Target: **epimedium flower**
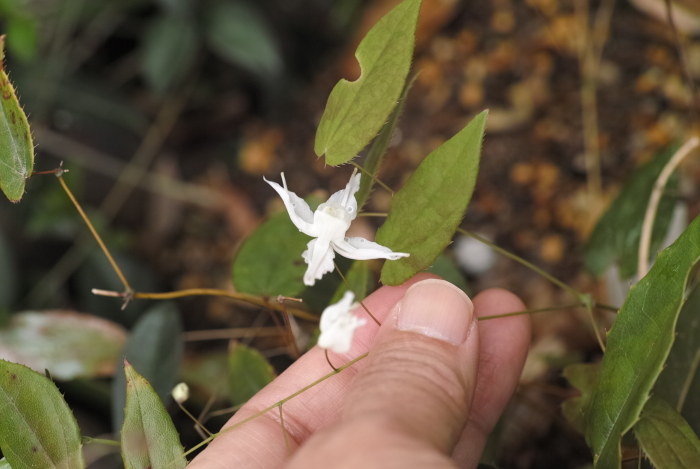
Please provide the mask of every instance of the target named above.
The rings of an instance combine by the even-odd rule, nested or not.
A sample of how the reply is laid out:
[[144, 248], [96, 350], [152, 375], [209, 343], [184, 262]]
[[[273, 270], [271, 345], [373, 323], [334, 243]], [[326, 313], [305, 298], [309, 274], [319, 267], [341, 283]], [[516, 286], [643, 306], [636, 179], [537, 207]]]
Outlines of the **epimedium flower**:
[[327, 307], [322, 313], [319, 326], [320, 330], [320, 334], [318, 338], [317, 345], [322, 348], [331, 350], [336, 353], [341, 354], [349, 352], [351, 347], [353, 335], [356, 329], [366, 324], [366, 319], [362, 319], [350, 313], [359, 304], [354, 302], [355, 294], [351, 291], [346, 291], [340, 301]]
[[287, 189], [284, 173], [281, 174], [283, 186], [263, 178], [281, 197], [293, 223], [303, 233], [314, 238], [307, 245], [307, 250], [301, 254], [308, 266], [303, 282], [309, 286], [314, 285], [315, 281], [321, 279], [324, 274], [333, 270], [335, 252], [347, 258], [358, 260], [377, 259], [382, 258], [392, 260], [410, 256], [406, 253], [395, 253], [388, 248], [360, 237], [345, 237], [346, 232], [357, 215], [358, 208], [355, 193], [359, 190], [361, 177], [355, 171], [344, 189], [335, 193], [313, 213], [305, 201]]

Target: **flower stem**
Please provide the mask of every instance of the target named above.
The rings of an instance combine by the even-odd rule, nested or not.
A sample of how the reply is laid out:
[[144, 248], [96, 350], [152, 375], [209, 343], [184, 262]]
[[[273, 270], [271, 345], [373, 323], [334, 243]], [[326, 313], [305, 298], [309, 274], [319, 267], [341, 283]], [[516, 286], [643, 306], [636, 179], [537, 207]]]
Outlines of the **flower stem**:
[[393, 195], [396, 193], [387, 185], [380, 180], [373, 174], [369, 171], [364, 168], [357, 163], [353, 161], [350, 161], [351, 164], [361, 171], [369, 176], [373, 181], [381, 186]]
[[542, 312], [546, 312], [558, 310], [562, 310], [582, 306], [580, 303], [574, 303], [572, 304], [560, 305], [542, 308], [525, 310], [503, 314], [498, 315], [486, 316], [476, 318], [480, 321], [496, 319], [516, 316], [523, 315], [528, 315]]
[[121, 445], [119, 441], [113, 440], [94, 438], [86, 436], [81, 436], [82, 444], [102, 444], [106, 445], [119, 447]]
[[[374, 321], [378, 326], [381, 326], [381, 324], [376, 318], [369, 310], [364, 304], [362, 300], [357, 300], [366, 312]], [[336, 263], [334, 261], [334, 265], [338, 273], [348, 288], [348, 290], [352, 291], [354, 293], [351, 286], [345, 277]]]

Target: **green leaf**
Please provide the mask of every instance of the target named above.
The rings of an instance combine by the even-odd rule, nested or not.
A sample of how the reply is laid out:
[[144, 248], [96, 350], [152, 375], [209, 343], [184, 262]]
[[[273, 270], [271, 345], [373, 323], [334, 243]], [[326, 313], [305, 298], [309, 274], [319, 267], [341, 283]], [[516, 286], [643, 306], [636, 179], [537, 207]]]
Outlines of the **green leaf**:
[[592, 396], [586, 421], [586, 439], [594, 454], [595, 467], [616, 468], [620, 466], [620, 439], [636, 422], [643, 407], [668, 355], [674, 340], [676, 321], [683, 303], [688, 276], [700, 257], [700, 216], [689, 225], [675, 243], [660, 253], [649, 273], [632, 288], [608, 336], [607, 349], [602, 362], [598, 383]]
[[570, 383], [574, 387], [580, 391], [580, 396], [570, 398], [563, 402], [562, 407], [562, 412], [564, 416], [572, 425], [576, 429], [583, 434], [585, 430], [585, 417], [590, 400], [597, 378], [600, 367], [600, 363], [591, 364], [585, 363], [579, 363], [567, 366], [563, 371], [563, 375]]
[[21, 363], [39, 372], [48, 369], [54, 378], [61, 380], [69, 380], [82, 377], [102, 377], [114, 375], [116, 361], [126, 341], [126, 333], [122, 327], [116, 324], [94, 316], [70, 311], [58, 311], [36, 312], [31, 311], [13, 315], [9, 327], [0, 330], [0, 357], [14, 362]]
[[384, 263], [380, 280], [386, 285], [399, 285], [417, 273], [428, 268], [450, 242], [463, 217], [471, 197], [477, 177], [482, 143], [488, 111], [484, 111], [475, 117], [465, 128], [426, 157], [399, 192], [394, 195], [387, 220], [378, 231], [376, 239], [379, 244], [389, 247], [395, 252], [409, 253], [410, 257]]
[[680, 414], [670, 405], [662, 399], [652, 396], [644, 407], [639, 421], [634, 426], [634, 432], [645, 454], [657, 469], [677, 469], [700, 468], [700, 440]]
[[326, 155], [326, 163], [335, 166], [348, 162], [374, 138], [386, 122], [395, 107], [403, 89], [409, 72], [414, 48], [416, 27], [422, 0], [405, 0], [379, 20], [357, 47], [356, 56], [362, 70], [360, 78], [353, 82], [342, 79], [336, 85], [330, 95], [316, 134], [315, 151], [318, 156]]
[[[368, 261], [364, 260], [355, 260], [348, 271], [344, 274], [347, 282], [342, 281], [328, 304], [337, 303], [342, 297], [344, 293], [350, 289], [355, 295], [355, 301], [360, 301], [365, 299], [373, 281]], [[350, 288], [347, 287], [349, 283]]]
[[[148, 311], [136, 324], [126, 343], [123, 354], [136, 367], [151, 384], [162, 400], [167, 401], [170, 397], [170, 393], [176, 382], [179, 367], [183, 354], [182, 331], [177, 310], [173, 303], [159, 303]], [[126, 398], [125, 391], [125, 374], [118, 370], [112, 384], [112, 421], [114, 430], [118, 431], [122, 424], [124, 416], [123, 412]]]
[[216, 395], [220, 395], [225, 390], [228, 383], [228, 354], [224, 351], [217, 351], [198, 356], [186, 358], [183, 363], [180, 375], [180, 380], [186, 382], [193, 391], [199, 391], [207, 396]]
[[416, 74], [405, 86], [397, 104], [390, 115], [389, 120], [385, 123], [380, 132], [374, 140], [370, 149], [364, 162], [364, 168], [367, 172], [362, 172], [360, 188], [355, 197], [358, 204], [358, 213], [360, 212], [367, 201], [371, 193], [373, 185], [377, 176], [388, 147], [396, 129], [405, 103], [406, 97], [417, 76]]
[[275, 297], [279, 295], [290, 297], [296, 297], [304, 290], [303, 277], [307, 267], [301, 256], [311, 238], [300, 232], [291, 221], [286, 211], [273, 216], [259, 227], [244, 241], [234, 260], [232, 270], [232, 279], [235, 287], [239, 292], [262, 296]]
[[276, 76], [282, 71], [283, 66], [278, 47], [272, 33], [264, 20], [254, 8], [242, 2], [230, 2], [222, 1], [213, 4], [207, 13], [207, 19], [206, 32], [208, 41], [213, 51], [223, 58], [252, 72], [265, 76]]
[[20, 105], [14, 89], [3, 66], [4, 62], [4, 47], [5, 37], [3, 34], [0, 38], [0, 91], [2, 95], [2, 113], [0, 113], [0, 188], [11, 202], [17, 202], [23, 197], [26, 179], [30, 176], [33, 170], [34, 158], [34, 146], [32, 141], [31, 132], [26, 116]]
[[142, 58], [142, 67], [145, 75], [151, 87], [159, 93], [163, 93], [179, 83], [190, 69], [196, 56], [198, 45], [198, 38], [194, 25], [188, 18], [172, 15], [163, 15], [153, 21], [144, 39], [144, 48]]
[[438, 275], [459, 288], [469, 295], [472, 293], [463, 274], [448, 255], [442, 252], [435, 260], [432, 265], [425, 271]]
[[[634, 276], [637, 270], [639, 244], [643, 221], [653, 187], [662, 169], [675, 152], [677, 147], [672, 147], [657, 156], [634, 173], [605, 213], [600, 219], [586, 245], [584, 257], [584, 266], [596, 276], [601, 276], [613, 262], [620, 261], [620, 276], [625, 279]], [[675, 198], [665, 194], [660, 201], [653, 229], [650, 252], [655, 253], [658, 249], [665, 236], [672, 218]], [[672, 189], [677, 186], [677, 178], [672, 178], [667, 186]]]
[[700, 366], [700, 316], [700, 287], [696, 286], [687, 299], [679, 315], [676, 327], [676, 337], [672, 348], [654, 388], [653, 394], [678, 408], [682, 409], [681, 414], [696, 433], [700, 433], [700, 374], [697, 370]]
[[82, 455], [80, 430], [72, 413], [55, 384], [43, 375], [21, 365], [0, 360], [0, 449], [13, 469], [51, 468], [79, 469], [86, 466]]
[[275, 379], [275, 374], [273, 369], [264, 356], [256, 350], [239, 343], [234, 343], [229, 352], [229, 386], [231, 398], [233, 405], [239, 405], [246, 402], [265, 386]]
[[124, 410], [124, 421], [121, 431], [121, 451], [125, 469], [177, 469], [184, 468], [187, 464], [177, 431], [159, 396], [144, 377], [139, 374], [125, 358], [124, 363], [124, 371], [126, 378], [126, 406]]

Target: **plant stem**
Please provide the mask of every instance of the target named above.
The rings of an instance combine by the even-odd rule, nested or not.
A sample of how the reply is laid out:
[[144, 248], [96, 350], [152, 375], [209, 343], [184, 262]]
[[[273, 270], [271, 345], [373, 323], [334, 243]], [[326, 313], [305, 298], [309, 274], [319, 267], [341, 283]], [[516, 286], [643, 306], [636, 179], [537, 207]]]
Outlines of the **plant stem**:
[[84, 436], [82, 436], [81, 439], [83, 444], [102, 444], [112, 446], [120, 447], [121, 445], [119, 441], [113, 440], [95, 438]]
[[[353, 291], [351, 292], [355, 293], [352, 289], [351, 285], [350, 285], [336, 263], [334, 261], [334, 265], [336, 269], [336, 270], [348, 288], [348, 290]], [[381, 324], [376, 318], [369, 310], [364, 304], [362, 300], [357, 300], [366, 312], [374, 321], [378, 326], [381, 326]]]
[[638, 276], [640, 280], [646, 275], [649, 269], [648, 263], [650, 246], [654, 223], [659, 203], [668, 180], [675, 169], [681, 162], [686, 157], [700, 144], [700, 140], [696, 137], [692, 137], [676, 152], [666, 164], [659, 175], [654, 185], [644, 218], [639, 245], [638, 256]]
[[497, 315], [478, 317], [478, 321], [490, 320], [515, 316], [524, 315], [528, 315], [542, 312], [546, 312], [566, 309], [583, 306], [579, 303], [574, 303], [572, 304], [568, 304], [535, 309], [526, 310], [503, 314]]
[[[268, 301], [267, 299], [253, 295], [225, 290], [208, 288], [200, 288], [196, 289], [190, 289], [161, 293], [149, 293], [133, 291], [132, 298], [137, 299], [155, 299], [160, 300], [181, 298], [191, 296], [216, 296], [229, 298], [282, 312], [282, 306]], [[295, 316], [312, 321], [318, 321], [318, 317], [308, 312], [298, 309], [289, 308], [288, 311]], [[92, 293], [100, 296], [125, 297], [126, 293], [94, 289], [93, 288]]]
[[208, 430], [203, 424], [198, 421], [196, 417], [195, 417], [184, 407], [182, 403], [176, 401], [177, 404], [180, 408], [195, 424], [197, 426], [200, 428], [210, 436], [214, 435], [213, 434], [213, 433]]
[[591, 302], [585, 302], [584, 306], [588, 314], [591, 324], [593, 328], [596, 339], [602, 351], [605, 353], [606, 347], [597, 324], [595, 318]]
[[282, 403], [278, 406], [280, 418], [280, 423], [286, 448], [289, 457], [292, 454], [290, 445], [288, 439], [287, 433], [284, 422]]
[[81, 206], [68, 187], [63, 178], [62, 175], [56, 175], [62, 187], [76, 208], [95, 239], [99, 245], [124, 287], [126, 292], [131, 292], [133, 291], [129, 283], [100, 236], [85, 213]]
[[319, 384], [324, 381], [346, 369], [365, 358], [369, 355], [369, 351], [333, 371], [327, 374], [310, 384], [281, 400], [275, 403], [251, 416], [215, 434], [203, 441], [184, 453], [184, 457], [196, 450], [212, 441], [215, 438], [225, 433], [229, 432], [262, 415], [277, 407], [282, 405]]
[[368, 175], [373, 181], [381, 186], [393, 195], [396, 193], [387, 185], [380, 180], [373, 174], [361, 166], [357, 163], [351, 160], [350, 163], [362, 172]]

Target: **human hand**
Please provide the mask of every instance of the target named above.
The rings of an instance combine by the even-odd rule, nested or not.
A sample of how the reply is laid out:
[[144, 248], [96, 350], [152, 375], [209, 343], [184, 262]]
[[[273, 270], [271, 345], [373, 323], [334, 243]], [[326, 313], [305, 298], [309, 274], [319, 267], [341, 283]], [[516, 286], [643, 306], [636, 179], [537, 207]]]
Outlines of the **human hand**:
[[[356, 331], [351, 352], [345, 355], [328, 354], [336, 368], [368, 351], [369, 356], [282, 405], [284, 421], [292, 456], [288, 454], [277, 408], [216, 438], [188, 467], [193, 469], [254, 468], [431, 468], [476, 468], [486, 441], [517, 385], [530, 341], [530, 321], [527, 315], [477, 322], [475, 318], [524, 310], [522, 302], [510, 292], [494, 289], [485, 291], [476, 296], [473, 303], [459, 290], [447, 282], [421, 273], [399, 287], [382, 287], [363, 302], [383, 326], [377, 326], [372, 320]], [[321, 348], [314, 347], [254, 397], [230, 419], [224, 428], [240, 422], [306, 386], [331, 371]], [[360, 307], [354, 312], [361, 317], [367, 314]]]

